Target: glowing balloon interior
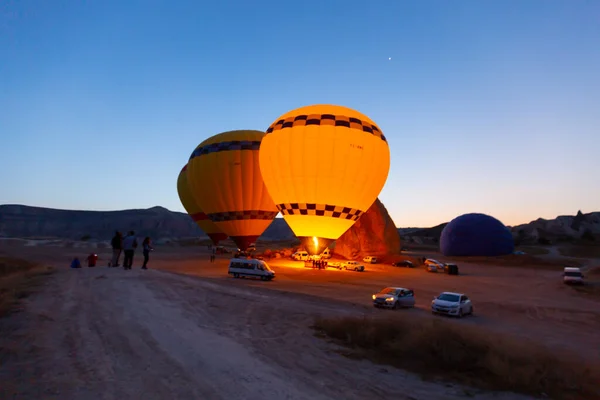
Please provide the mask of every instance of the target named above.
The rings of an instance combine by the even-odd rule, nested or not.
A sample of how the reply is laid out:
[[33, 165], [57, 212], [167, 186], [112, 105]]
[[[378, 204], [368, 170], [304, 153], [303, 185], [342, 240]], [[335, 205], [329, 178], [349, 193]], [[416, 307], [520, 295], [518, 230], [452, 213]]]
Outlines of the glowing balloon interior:
[[250, 130], [238, 130], [218, 134], [202, 142], [191, 155], [188, 164], [188, 177], [192, 195], [211, 221], [220, 229], [232, 238], [241, 250], [246, 250], [264, 231], [276, 216], [278, 212], [264, 184], [259, 165], [259, 149], [265, 132]]
[[[382, 189], [388, 176], [390, 164], [390, 151], [385, 137], [379, 127], [365, 115], [349, 108], [333, 105], [313, 105], [293, 110], [279, 117], [268, 129], [261, 145], [259, 157], [261, 173], [271, 197], [286, 221], [310, 254], [317, 254], [348, 230], [374, 202]], [[314, 242], [313, 237], [318, 239], [318, 247]]]
[[222, 232], [208, 217], [197, 204], [192, 195], [189, 186], [187, 176], [187, 164], [179, 173], [177, 181], [177, 189], [180, 200], [187, 212], [200, 228], [208, 235], [212, 242], [216, 245], [222, 240], [226, 239], [227, 235]]

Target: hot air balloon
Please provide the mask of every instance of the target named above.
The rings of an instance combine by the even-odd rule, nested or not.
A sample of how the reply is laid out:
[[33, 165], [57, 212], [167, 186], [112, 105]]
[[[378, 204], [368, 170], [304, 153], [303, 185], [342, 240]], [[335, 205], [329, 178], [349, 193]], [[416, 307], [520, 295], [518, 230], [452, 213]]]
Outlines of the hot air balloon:
[[197, 224], [209, 237], [215, 245], [218, 245], [219, 241], [227, 239], [227, 235], [222, 232], [206, 215], [197, 204], [192, 195], [189, 187], [189, 183], [187, 177], [187, 163], [180, 172], [177, 181], [177, 189], [180, 200], [183, 206], [191, 217]]
[[209, 218], [222, 231], [232, 238], [241, 250], [246, 250], [264, 231], [276, 216], [278, 212], [264, 184], [260, 171], [258, 158], [261, 141], [266, 133], [253, 130], [236, 130], [218, 134], [202, 142], [192, 153], [188, 162], [188, 179], [193, 197]]
[[312, 105], [293, 110], [279, 117], [268, 129], [261, 145], [259, 159], [261, 172], [269, 193], [286, 221], [309, 253], [318, 255], [332, 242], [337, 239], [358, 220], [376, 200], [386, 181], [390, 165], [390, 153], [388, 143], [380, 128], [368, 117], [352, 109], [335, 105]]
[[510, 254], [514, 252], [514, 240], [511, 231], [499, 220], [491, 216], [480, 213], [470, 213], [456, 217], [445, 226], [441, 234], [440, 241], [440, 249], [443, 254], [447, 256], [498, 256]]

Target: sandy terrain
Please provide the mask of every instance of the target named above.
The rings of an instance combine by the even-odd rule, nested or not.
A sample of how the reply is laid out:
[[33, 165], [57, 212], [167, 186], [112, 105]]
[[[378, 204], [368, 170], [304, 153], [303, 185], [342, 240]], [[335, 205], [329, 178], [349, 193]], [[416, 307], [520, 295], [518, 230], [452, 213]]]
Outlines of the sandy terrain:
[[[0, 398], [130, 399], [364, 399], [381, 396], [399, 399], [522, 398], [513, 394], [493, 395], [455, 385], [427, 382], [405, 372], [343, 357], [335, 346], [313, 336], [310, 326], [316, 316], [392, 312], [372, 309], [369, 295], [384, 286], [401, 285], [416, 289], [417, 309], [396, 311], [411, 313], [416, 318], [432, 318], [427, 307], [432, 296], [442, 290], [465, 291], [472, 297], [476, 310], [475, 317], [454, 321], [458, 324], [482, 324], [490, 328], [536, 339], [555, 348], [573, 351], [591, 359], [600, 359], [600, 309], [598, 301], [578, 295], [560, 283], [560, 272], [468, 265], [461, 265], [461, 276], [455, 277], [428, 273], [422, 270], [374, 266], [364, 273], [307, 269], [292, 261], [272, 262], [278, 276], [271, 282], [229, 278], [226, 274], [227, 258], [223, 256], [210, 265], [205, 249], [157, 247], [147, 271], [139, 270], [141, 254], [137, 253], [134, 271], [102, 267], [69, 270], [68, 265], [72, 255], [85, 256], [85, 248], [52, 246], [25, 246], [23, 242], [1, 240], [0, 252], [35, 259], [56, 265], [59, 269], [38, 292], [25, 300], [24, 311], [0, 321]], [[96, 248], [104, 266], [109, 257], [107, 250]]]

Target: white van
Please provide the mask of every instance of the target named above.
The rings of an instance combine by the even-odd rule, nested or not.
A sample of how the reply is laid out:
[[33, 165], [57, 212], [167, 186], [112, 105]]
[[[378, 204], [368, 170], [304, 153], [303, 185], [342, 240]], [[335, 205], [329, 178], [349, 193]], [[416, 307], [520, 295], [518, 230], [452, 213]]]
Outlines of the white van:
[[297, 251], [292, 255], [292, 259], [296, 260], [297, 261], [305, 261], [309, 260], [309, 256], [308, 252], [304, 251]]
[[584, 282], [583, 280], [584, 276], [581, 271], [580, 268], [574, 267], [566, 267], [564, 268], [563, 277], [563, 282], [566, 284], [583, 284]]
[[328, 248], [326, 248], [321, 255], [321, 258], [327, 259], [331, 258], [332, 254], [331, 255], [331, 250]]
[[232, 275], [234, 278], [245, 277], [252, 277], [259, 278], [263, 280], [271, 280], [275, 277], [275, 273], [268, 265], [265, 261], [256, 259], [232, 258], [229, 264], [228, 274]]
[[378, 262], [377, 257], [373, 256], [367, 256], [363, 258], [363, 262], [367, 263], [371, 263], [374, 264]]

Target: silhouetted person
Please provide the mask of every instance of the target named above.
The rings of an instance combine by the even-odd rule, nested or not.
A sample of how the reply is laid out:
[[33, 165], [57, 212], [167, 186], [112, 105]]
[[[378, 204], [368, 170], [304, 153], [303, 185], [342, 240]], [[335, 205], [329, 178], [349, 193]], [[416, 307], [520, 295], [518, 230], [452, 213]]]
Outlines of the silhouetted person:
[[121, 232], [117, 231], [116, 231], [114, 236], [111, 241], [111, 244], [113, 252], [111, 263], [111, 266], [116, 267], [120, 266], [119, 265], [119, 260], [123, 247], [123, 238]]
[[143, 242], [142, 245], [143, 250], [144, 262], [142, 268], [143, 269], [147, 269], [147, 265], [149, 258], [149, 254], [153, 249], [150, 237], [146, 237]]
[[76, 257], [72, 260], [70, 268], [81, 268], [81, 264], [78, 258]]
[[88, 267], [94, 267], [96, 266], [96, 262], [98, 258], [97, 254], [93, 253], [92, 253], [87, 257]]
[[125, 270], [131, 269], [133, 262], [134, 252], [138, 245], [137, 240], [135, 236], [135, 232], [131, 230], [123, 240], [124, 257], [123, 266]]

